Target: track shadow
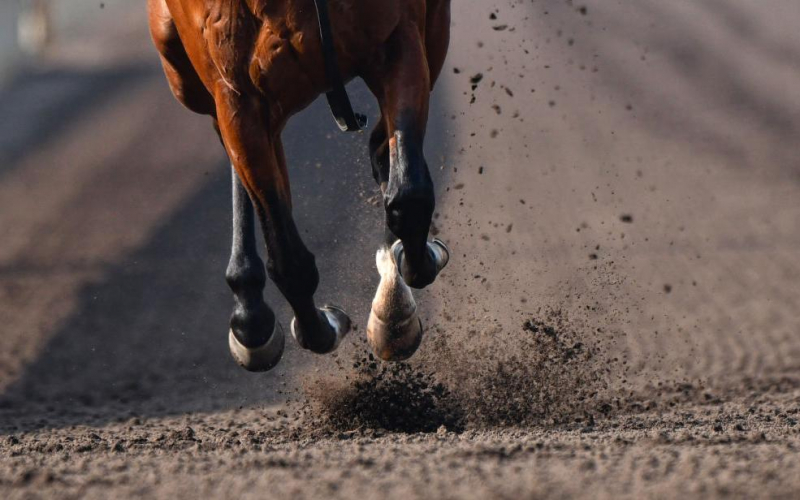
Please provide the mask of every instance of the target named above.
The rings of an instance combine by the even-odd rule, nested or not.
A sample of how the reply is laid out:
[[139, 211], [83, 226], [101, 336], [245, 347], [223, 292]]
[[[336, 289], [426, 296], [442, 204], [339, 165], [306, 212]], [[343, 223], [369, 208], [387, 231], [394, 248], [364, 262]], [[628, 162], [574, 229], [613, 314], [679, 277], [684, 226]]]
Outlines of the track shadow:
[[135, 412], [155, 413], [189, 411], [213, 402], [186, 397], [206, 391], [213, 400], [224, 400], [240, 376], [223, 351], [224, 325], [231, 299], [226, 295], [221, 273], [226, 262], [228, 213], [227, 206], [228, 181], [225, 175], [216, 175], [157, 231], [145, 246], [105, 272], [102, 281], [84, 287], [79, 294], [75, 313], [59, 329], [35, 361], [26, 367], [24, 375], [2, 396], [5, 408], [30, 409], [43, 406], [50, 412], [67, 413], [74, 409], [97, 409], [97, 416], [135, 408]]
[[133, 64], [98, 69], [86, 68], [57, 68], [39, 69], [27, 68], [0, 89], [0, 144], [0, 179], [18, 166], [20, 160], [30, 151], [57, 137], [80, 117], [113, 100], [118, 94], [146, 81], [156, 75], [158, 68], [150, 64]]
[[[240, 406], [284, 401], [283, 388], [302, 380], [304, 368], [317, 357], [301, 351], [287, 338], [287, 351], [280, 366], [267, 374], [249, 374], [236, 366], [227, 351], [227, 322], [233, 303], [224, 280], [230, 241], [230, 178], [227, 164], [196, 167], [211, 172], [199, 189], [163, 221], [142, 246], [103, 271], [101, 280], [82, 287], [73, 313], [51, 336], [47, 344], [0, 398], [0, 432], [91, 423], [95, 425], [136, 417], [149, 417], [202, 411], [211, 412]], [[322, 281], [317, 303], [332, 301], [345, 307], [357, 323], [363, 324], [378, 277], [373, 270], [374, 249], [381, 236], [382, 211], [365, 200], [377, 189], [372, 181], [366, 153], [366, 134], [350, 135], [339, 134], [323, 101], [318, 101], [294, 120], [284, 135], [293, 188], [296, 220], [309, 248], [316, 253]], [[271, 283], [265, 295], [286, 327], [291, 315]], [[353, 92], [359, 108], [375, 114], [369, 95], [362, 85]]]

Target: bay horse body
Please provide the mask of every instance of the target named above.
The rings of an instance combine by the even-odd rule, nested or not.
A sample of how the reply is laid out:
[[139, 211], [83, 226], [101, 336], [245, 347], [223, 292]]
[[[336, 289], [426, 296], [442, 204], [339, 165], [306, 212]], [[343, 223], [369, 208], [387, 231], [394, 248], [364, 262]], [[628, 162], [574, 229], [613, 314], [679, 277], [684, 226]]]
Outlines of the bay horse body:
[[[173, 95], [190, 110], [210, 116], [233, 166], [233, 249], [225, 276], [236, 301], [230, 323], [229, 344], [233, 356], [246, 370], [265, 371], [276, 365], [283, 351], [284, 337], [280, 324], [261, 296], [268, 274], [295, 311], [291, 330], [301, 347], [320, 354], [333, 351], [351, 326], [345, 311], [333, 306], [317, 308], [313, 297], [320, 281], [314, 257], [304, 245], [292, 217], [292, 201], [281, 135], [287, 120], [329, 89], [314, 0], [148, 0], [150, 30]], [[432, 283], [450, 256], [440, 240], [428, 241], [428, 231], [434, 207], [434, 190], [423, 153], [430, 92], [443, 66], [449, 42], [450, 0], [329, 0], [330, 18], [338, 65], [345, 80], [361, 77], [379, 102], [381, 116], [370, 137], [369, 148], [373, 174], [382, 191], [388, 231], [386, 245], [379, 250], [377, 262], [382, 279], [372, 307], [367, 334], [377, 356], [388, 360], [405, 359], [417, 349], [423, 331], [409, 287], [422, 288]], [[256, 250], [256, 215], [267, 245], [267, 271]]]

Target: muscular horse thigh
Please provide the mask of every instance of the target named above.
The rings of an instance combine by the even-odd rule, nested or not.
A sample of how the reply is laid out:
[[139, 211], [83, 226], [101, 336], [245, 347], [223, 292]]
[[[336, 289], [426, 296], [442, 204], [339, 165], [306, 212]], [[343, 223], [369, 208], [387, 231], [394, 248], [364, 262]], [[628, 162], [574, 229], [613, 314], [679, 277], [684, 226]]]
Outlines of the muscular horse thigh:
[[148, 0], [149, 25], [152, 39], [156, 48], [159, 53], [166, 78], [173, 94], [179, 102], [192, 111], [202, 114], [213, 114], [215, 108], [213, 100], [200, 79], [190, 61], [178, 33], [173, 19], [164, 0]]

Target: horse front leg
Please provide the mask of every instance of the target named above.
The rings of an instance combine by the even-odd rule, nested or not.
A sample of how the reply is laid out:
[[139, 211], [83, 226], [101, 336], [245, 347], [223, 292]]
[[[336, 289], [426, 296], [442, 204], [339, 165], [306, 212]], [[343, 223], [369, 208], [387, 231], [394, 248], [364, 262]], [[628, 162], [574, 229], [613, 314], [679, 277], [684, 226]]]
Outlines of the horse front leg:
[[232, 246], [230, 259], [226, 272], [226, 280], [234, 295], [235, 306], [230, 319], [229, 346], [232, 356], [241, 366], [250, 371], [267, 371], [276, 365], [282, 356], [285, 341], [282, 329], [273, 312], [263, 300], [263, 291], [267, 277], [263, 263], [258, 254], [255, 231], [255, 216], [252, 203], [246, 190], [232, 166], [232, 199], [233, 215]]
[[278, 127], [270, 129], [262, 102], [223, 88], [216, 97], [220, 132], [239, 179], [247, 192], [260, 221], [267, 248], [267, 273], [290, 304], [295, 314], [291, 327], [292, 332], [301, 347], [322, 354], [335, 350], [350, 328], [350, 321], [345, 312], [334, 306], [316, 307], [313, 297], [320, 280], [314, 257], [302, 241], [292, 216], [292, 203], [288, 176]]
[[438, 238], [428, 242], [428, 233], [435, 204], [433, 185], [423, 151], [431, 81], [426, 54], [420, 31], [416, 26], [409, 24], [399, 26], [387, 42], [387, 64], [365, 79], [378, 98], [382, 112], [382, 121], [373, 132], [370, 142], [370, 154], [374, 171], [382, 190], [389, 238], [387, 245], [379, 249], [376, 261], [381, 280], [373, 303], [367, 330], [368, 339], [375, 353], [384, 360], [403, 360], [413, 355], [421, 341], [423, 330], [410, 287], [423, 288], [432, 283], [449, 260], [449, 250]]

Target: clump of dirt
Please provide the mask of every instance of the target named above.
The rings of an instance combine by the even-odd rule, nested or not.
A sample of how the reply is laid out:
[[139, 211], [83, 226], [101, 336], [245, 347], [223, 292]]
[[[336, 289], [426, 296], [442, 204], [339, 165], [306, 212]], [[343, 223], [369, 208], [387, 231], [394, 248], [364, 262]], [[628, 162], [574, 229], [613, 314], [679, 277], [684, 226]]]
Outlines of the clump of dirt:
[[559, 311], [550, 311], [524, 321], [517, 330], [488, 332], [483, 336], [453, 339], [441, 331], [424, 346], [424, 354], [409, 363], [384, 363], [377, 360], [362, 346], [349, 368], [339, 367], [346, 373], [319, 379], [305, 386], [307, 417], [315, 421], [315, 428], [335, 432], [370, 429], [397, 432], [434, 432], [443, 427], [449, 431], [459, 432], [468, 428], [513, 427], [570, 424], [593, 427], [596, 417], [610, 412], [614, 405], [608, 391], [613, 365], [597, 346], [597, 338]]
[[597, 337], [598, 332], [570, 319], [562, 310], [541, 312], [537, 317], [525, 320], [518, 330], [508, 331], [499, 330], [473, 336], [466, 342], [460, 341], [455, 348], [445, 336], [440, 336], [427, 359], [441, 367], [437, 373], [442, 383], [450, 387], [464, 414], [466, 426], [479, 428], [516, 426], [555, 425], [570, 423], [592, 426], [597, 416], [609, 413], [615, 405], [609, 391], [609, 381], [614, 375], [614, 361], [607, 358]]
[[340, 378], [320, 379], [306, 386], [305, 391], [309, 401], [308, 407], [312, 412], [318, 428], [331, 431], [364, 430], [368, 429], [407, 433], [420, 432], [434, 432], [443, 426], [449, 431], [462, 431], [464, 421], [463, 412], [449, 389], [437, 380], [434, 373], [417, 368], [407, 363], [384, 363], [379, 361], [363, 346], [353, 363], [350, 372], [344, 380]]

